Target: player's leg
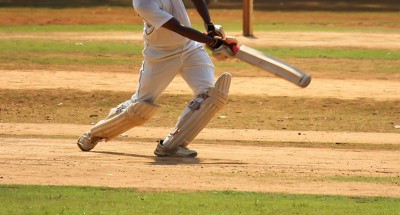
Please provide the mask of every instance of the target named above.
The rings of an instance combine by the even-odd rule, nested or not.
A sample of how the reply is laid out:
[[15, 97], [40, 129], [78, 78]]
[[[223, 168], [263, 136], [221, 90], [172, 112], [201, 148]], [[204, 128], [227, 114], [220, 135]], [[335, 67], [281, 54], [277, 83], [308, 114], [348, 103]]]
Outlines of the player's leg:
[[89, 151], [95, 147], [97, 143], [103, 140], [108, 141], [132, 128], [143, 124], [154, 115], [154, 114], [159, 107], [153, 103], [165, 89], [179, 70], [180, 61], [177, 57], [163, 62], [156, 62], [149, 63], [145, 61], [143, 63], [140, 72], [138, 85], [135, 93], [130, 100], [124, 102], [112, 109], [107, 117], [99, 122], [87, 132], [86, 132], [78, 139], [77, 146], [83, 151]]
[[197, 157], [197, 152], [193, 150], [188, 149], [187, 146], [201, 131], [208, 123], [212, 118], [226, 103], [231, 79], [231, 75], [228, 73], [222, 74], [214, 85], [214, 67], [207, 53], [203, 50], [196, 50], [192, 53], [190, 53], [186, 59], [184, 68], [182, 72], [182, 76], [192, 89], [197, 96], [192, 100], [179, 118], [175, 127], [165, 140], [160, 142], [155, 151], [156, 156], [172, 156], [193, 157]]
[[214, 66], [209, 56], [206, 51], [202, 48], [198, 48], [186, 54], [185, 63], [182, 70], [181, 75], [186, 82], [192, 90], [194, 95], [198, 95], [202, 94], [207, 93], [209, 89], [213, 87], [215, 82]]
[[82, 135], [78, 140], [77, 144], [79, 148], [83, 151], [89, 151], [95, 147], [97, 143], [104, 139], [106, 141], [110, 140], [134, 127], [139, 126], [145, 123], [156, 112], [159, 107], [152, 103], [140, 101], [131, 105], [121, 112], [121, 113], [111, 117], [108, 117], [98, 123], [87, 132]]

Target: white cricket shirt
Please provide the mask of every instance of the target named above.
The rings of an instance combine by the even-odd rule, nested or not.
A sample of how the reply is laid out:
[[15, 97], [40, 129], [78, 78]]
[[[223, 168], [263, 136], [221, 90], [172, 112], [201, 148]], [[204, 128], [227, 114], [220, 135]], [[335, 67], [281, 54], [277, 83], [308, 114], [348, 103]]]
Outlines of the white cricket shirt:
[[144, 30], [143, 34], [144, 42], [144, 47], [143, 54], [147, 60], [158, 60], [186, 51], [202, 46], [202, 44], [193, 41], [167, 29], [160, 27], [173, 17], [175, 17], [182, 25], [190, 27], [190, 21], [182, 0], [133, 0], [133, 7], [136, 12], [144, 21]]

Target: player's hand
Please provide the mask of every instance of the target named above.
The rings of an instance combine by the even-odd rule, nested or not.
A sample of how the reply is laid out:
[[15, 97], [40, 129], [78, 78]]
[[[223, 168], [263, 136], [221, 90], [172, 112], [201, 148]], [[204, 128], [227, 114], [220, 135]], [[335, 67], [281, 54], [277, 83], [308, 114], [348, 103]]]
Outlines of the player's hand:
[[214, 38], [218, 38], [225, 39], [225, 35], [222, 29], [222, 26], [218, 25], [214, 25], [213, 23], [205, 23], [205, 27], [207, 32], [207, 36]]
[[237, 46], [238, 42], [235, 38], [231, 37], [227, 37], [225, 40], [217, 38], [216, 37], [213, 43], [209, 44], [210, 49], [212, 50], [212, 54], [216, 59], [220, 60], [224, 60], [231, 57], [234, 57], [237, 51]]
[[237, 45], [238, 44], [238, 40], [237, 42], [236, 38], [229, 36], [227, 36], [226, 39], [223, 39], [216, 37], [212, 43], [208, 44], [208, 47], [212, 50], [218, 49], [219, 48], [224, 45], [232, 49], [233, 51], [233, 47]]

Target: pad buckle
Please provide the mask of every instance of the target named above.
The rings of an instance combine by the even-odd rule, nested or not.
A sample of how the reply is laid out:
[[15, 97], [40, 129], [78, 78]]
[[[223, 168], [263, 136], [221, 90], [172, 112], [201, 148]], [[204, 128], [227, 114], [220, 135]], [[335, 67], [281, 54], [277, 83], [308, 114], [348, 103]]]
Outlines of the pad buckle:
[[192, 111], [196, 111], [196, 110], [200, 109], [201, 102], [194, 100], [192, 101], [188, 104], [188, 108], [192, 110]]

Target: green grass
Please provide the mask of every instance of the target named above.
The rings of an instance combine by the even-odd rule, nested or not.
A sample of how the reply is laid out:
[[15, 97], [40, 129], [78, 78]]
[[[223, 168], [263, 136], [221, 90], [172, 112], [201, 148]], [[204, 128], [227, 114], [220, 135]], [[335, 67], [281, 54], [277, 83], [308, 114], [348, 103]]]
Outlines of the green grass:
[[317, 195], [297, 195], [273, 193], [239, 192], [229, 191], [213, 191], [189, 193], [169, 192], [142, 192], [127, 188], [82, 187], [62, 186], [35, 186], [13, 185], [0, 185], [0, 214], [316, 214], [320, 215], [327, 214], [400, 214], [400, 199], [380, 197], [352, 197]]
[[[142, 53], [143, 46], [142, 42], [124, 41], [66, 41], [35, 39], [14, 39], [10, 40], [0, 40], [0, 69], [48, 69], [79, 70], [122, 71], [130, 71], [139, 69], [143, 60]], [[378, 79], [399, 79], [398, 72], [398, 65], [400, 61], [400, 50], [390, 50], [347, 48], [287, 47], [269, 47], [261, 46], [256, 48], [270, 55], [290, 63], [306, 71], [312, 72], [314, 77], [334, 78], [345, 79], [349, 78]], [[246, 76], [261, 76], [266, 73], [246, 63], [237, 61], [220, 61], [214, 60], [217, 72], [222, 71], [230, 71], [235, 77]]]
[[[14, 40], [0, 40], [0, 59], [0, 68], [5, 69], [38, 69], [61, 68], [69, 70], [88, 70], [127, 71], [138, 70], [143, 59], [142, 55], [143, 43], [124, 41], [67, 41], [32, 39], [16, 39]], [[326, 78], [358, 78], [363, 77], [367, 79], [373, 78], [384, 79], [398, 79], [398, 63], [400, 60], [400, 50], [387, 50], [346, 48], [286, 47], [269, 47], [261, 46], [256, 48], [270, 55], [293, 64], [306, 71], [313, 72], [314, 77], [320, 76]], [[229, 71], [236, 76], [261, 76], [265, 73], [245, 62], [219, 61], [214, 60], [216, 71]]]
[[268, 53], [273, 56], [279, 57], [283, 57], [310, 58], [319, 58], [342, 59], [347, 59], [370, 60], [396, 60], [400, 59], [400, 50], [387, 50], [371, 49], [349, 48], [332, 48], [310, 47], [298, 47], [294, 48], [290, 47], [258, 47], [261, 52]]
[[[100, 41], [65, 41], [31, 40], [0, 40], [0, 50], [2, 50], [0, 55], [8, 56], [13, 53], [33, 52], [38, 53], [78, 53], [105, 54], [123, 54], [125, 55], [140, 54], [143, 48], [143, 45], [132, 42]], [[261, 51], [277, 57], [311, 58], [326, 58], [345, 59], [376, 60], [380, 59], [385, 60], [400, 60], [400, 50], [387, 50], [348, 48], [326, 48], [304, 47], [266, 47], [258, 46], [257, 48]]]
[[138, 44], [133, 42], [113, 41], [63, 41], [41, 40], [0, 40], [0, 48], [2, 51], [2, 53], [19, 53], [23, 52], [48, 53], [84, 53], [107, 54], [121, 54], [130, 55], [134, 54], [141, 53], [143, 47], [142, 43]]
[[[4, 25], [0, 28], [0, 32], [18, 32], [22, 33], [37, 32], [109, 32], [120, 31], [141, 32], [143, 29], [143, 25], [139, 24], [80, 24], [78, 25], [74, 24], [54, 25], [56, 24], [42, 25], [29, 24], [31, 25]], [[328, 32], [354, 32], [377, 33], [398, 33], [399, 29], [391, 28], [377, 27], [365, 28], [350, 26], [352, 27], [328, 26], [316, 26], [304, 24], [294, 25], [278, 25], [272, 22], [266, 23], [259, 23], [255, 22], [253, 27], [255, 32], [260, 31], [305, 31]], [[222, 25], [226, 31], [242, 31], [241, 22], [239, 21], [234, 22], [226, 21], [217, 23]], [[204, 27], [201, 23], [193, 23], [193, 28], [202, 31]]]
[[58, 32], [103, 32], [124, 31], [135, 31], [139, 32], [143, 30], [143, 25], [133, 24], [76, 24], [54, 25], [51, 24], [47, 25], [4, 25], [0, 27], [0, 32]]
[[[80, 25], [9, 25], [0, 27], [0, 32], [102, 32], [125, 31], [135, 31], [139, 32], [143, 30], [143, 25], [123, 24], [106, 24], [86, 25], [82, 24]], [[335, 27], [313, 26], [304, 25], [282, 26], [277, 26], [272, 23], [265, 24], [261, 23], [262, 24], [255, 23], [254, 27], [254, 31], [306, 31], [329, 32], [366, 32], [372, 33], [377, 32], [396, 33], [399, 31], [395, 29], [379, 28], [368, 28], [346, 27]], [[241, 31], [242, 29], [239, 23], [232, 24], [227, 22], [222, 24], [226, 31]], [[200, 24], [194, 23], [193, 26], [195, 29], [202, 30], [204, 27]]]
[[135, 65], [140, 67], [142, 59], [142, 53], [143, 45], [130, 42], [116, 42], [84, 41], [63, 41], [29, 40], [0, 40], [0, 48], [2, 51], [0, 54], [2, 61], [0, 64], [6, 65], [6, 64], [30, 66], [35, 65], [44, 65], [48, 66], [57, 65], [75, 66], [84, 65], [104, 66], [105, 65], [123, 65], [131, 67]]

